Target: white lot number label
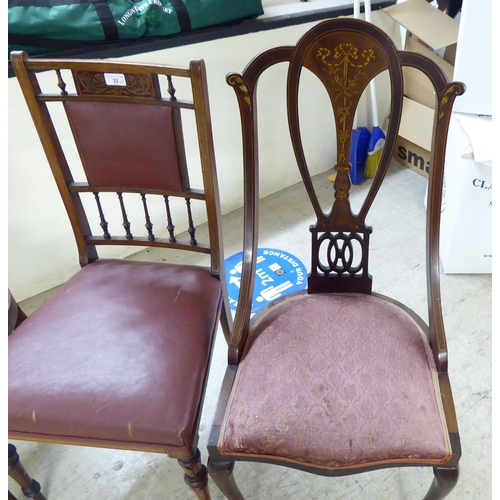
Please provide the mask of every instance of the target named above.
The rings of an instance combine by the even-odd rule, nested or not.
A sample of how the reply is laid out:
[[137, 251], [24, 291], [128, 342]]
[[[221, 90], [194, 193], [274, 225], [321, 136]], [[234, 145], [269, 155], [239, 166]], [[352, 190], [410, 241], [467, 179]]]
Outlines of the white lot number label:
[[[257, 261], [252, 311], [254, 313], [273, 300], [283, 295], [305, 289], [307, 284], [307, 273], [304, 265], [298, 258], [282, 250], [266, 248], [258, 248]], [[243, 255], [241, 251], [225, 260], [226, 278], [230, 305], [232, 310], [236, 310], [241, 280], [242, 260]]]
[[126, 86], [125, 76], [124, 74], [112, 73], [104, 73], [104, 77], [105, 81], [108, 86]]

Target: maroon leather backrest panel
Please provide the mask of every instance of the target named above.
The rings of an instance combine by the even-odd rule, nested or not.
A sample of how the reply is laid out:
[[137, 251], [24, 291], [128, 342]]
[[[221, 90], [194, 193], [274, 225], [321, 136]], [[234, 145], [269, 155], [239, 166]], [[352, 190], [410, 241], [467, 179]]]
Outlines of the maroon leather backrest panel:
[[172, 112], [172, 108], [145, 104], [124, 104], [112, 102], [97, 102], [66, 102], [65, 106], [89, 184], [98, 187], [135, 188], [182, 192], [183, 188], [181, 179]]

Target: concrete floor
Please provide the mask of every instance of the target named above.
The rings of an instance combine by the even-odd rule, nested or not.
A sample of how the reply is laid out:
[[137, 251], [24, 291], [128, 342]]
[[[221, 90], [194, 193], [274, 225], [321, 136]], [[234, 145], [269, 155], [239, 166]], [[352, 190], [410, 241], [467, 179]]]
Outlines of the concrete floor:
[[[492, 498], [492, 430], [491, 425], [492, 403], [491, 315], [492, 297], [492, 275], [442, 275], [441, 279], [443, 309], [449, 349], [449, 372], [455, 399], [463, 450], [460, 481], [448, 498], [458, 500], [475, 500]], [[41, 483], [43, 492], [52, 500], [127, 500], [186, 499], [193, 498], [184, 484], [181, 471], [175, 460], [157, 454], [62, 446], [12, 441], [17, 446], [23, 462], [29, 473]], [[395, 163], [391, 168], [385, 183], [367, 221], [374, 227], [370, 265], [375, 291], [391, 296], [407, 304], [426, 319], [424, 252], [424, 235], [425, 209], [423, 203], [426, 187], [426, 179]], [[423, 498], [432, 480], [432, 470], [422, 468], [406, 468], [380, 471], [340, 478], [325, 478], [281, 467], [249, 463], [236, 463], [235, 477], [246, 500], [324, 500], [328, 499], [407, 500]], [[301, 185], [296, 185], [263, 199], [261, 221], [261, 246], [284, 250], [298, 257], [307, 266], [309, 262], [309, 233], [306, 228], [314, 221]], [[206, 443], [226, 363], [226, 347], [220, 331], [216, 344], [201, 425], [200, 448], [203, 460], [207, 458]], [[224, 233], [227, 258], [241, 250], [241, 209], [224, 216]], [[320, 197], [331, 197], [331, 183], [327, 178], [328, 172], [315, 178], [315, 185]], [[48, 292], [21, 304], [28, 314], [52, 293]], [[366, 191], [367, 183], [353, 187], [351, 198], [355, 209]], [[164, 259], [164, 253], [153, 250], [132, 257], [156, 260]], [[9, 488], [19, 499], [24, 498], [17, 485], [9, 479]], [[212, 499], [219, 500], [224, 498], [211, 481]]]

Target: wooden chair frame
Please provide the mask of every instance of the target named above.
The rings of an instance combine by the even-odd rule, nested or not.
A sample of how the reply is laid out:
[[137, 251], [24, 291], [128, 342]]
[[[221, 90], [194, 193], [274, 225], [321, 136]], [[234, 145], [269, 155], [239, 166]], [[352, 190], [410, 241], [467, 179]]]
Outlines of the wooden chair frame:
[[[449, 83], [445, 75], [434, 62], [420, 54], [397, 50], [388, 36], [380, 29], [363, 21], [348, 19], [335, 19], [320, 23], [308, 31], [295, 46], [284, 46], [267, 50], [256, 56], [240, 74], [230, 73], [226, 80], [235, 91], [240, 111], [243, 139], [244, 195], [244, 255], [239, 300], [229, 345], [229, 360], [209, 441], [209, 473], [226, 497], [232, 500], [241, 500], [243, 496], [236, 485], [232, 472], [236, 461], [243, 460], [277, 464], [327, 476], [339, 476], [388, 467], [422, 465], [411, 461], [334, 470], [302, 465], [277, 458], [223, 454], [219, 451], [218, 444], [233, 385], [245, 347], [251, 340], [257, 323], [274, 307], [292, 296], [282, 297], [251, 317], [251, 313], [258, 246], [259, 172], [256, 92], [259, 78], [266, 70], [279, 63], [289, 63], [287, 86], [287, 102], [289, 127], [297, 163], [318, 221], [311, 229], [313, 241], [312, 266], [306, 293], [360, 293], [377, 296], [396, 304], [408, 312], [427, 334], [436, 366], [452, 451], [452, 456], [447, 462], [433, 467], [435, 478], [425, 500], [443, 499], [452, 489], [458, 480], [458, 467], [461, 451], [457, 422], [448, 374], [448, 353], [442, 314], [440, 289], [439, 246], [440, 218], [447, 133], [454, 99], [464, 91], [464, 85], [457, 82]], [[372, 228], [365, 225], [365, 218], [385, 176], [394, 151], [403, 105], [403, 83], [402, 70], [405, 66], [417, 69], [427, 76], [435, 88], [436, 106], [428, 188], [426, 228], [426, 258], [429, 325], [403, 305], [371, 291], [371, 276], [368, 272], [368, 238]], [[313, 60], [320, 42], [333, 54], [335, 43], [342, 42], [345, 47], [358, 47], [379, 55], [384, 52], [385, 63], [359, 76], [357, 97], [350, 95], [347, 99], [354, 108], [344, 117], [335, 106], [335, 89], [325, 76], [323, 80], [334, 109], [337, 131], [337, 160], [333, 207], [329, 213], [324, 213], [317, 200], [300, 143], [297, 96], [300, 73], [305, 66], [322, 79]], [[353, 214], [348, 200], [350, 187], [348, 154], [354, 115], [360, 94], [372, 78], [385, 69], [389, 70], [392, 94], [392, 103], [386, 141], [377, 172], [359, 213]], [[346, 265], [338, 274], [332, 268], [318, 274], [318, 251], [315, 239], [318, 232], [364, 235], [362, 245], [361, 271], [352, 274]]]
[[[188, 68], [164, 65], [109, 61], [30, 58], [23, 52], [12, 52], [11, 57], [12, 65], [22, 90], [50, 167], [71, 223], [82, 269], [98, 260], [97, 247], [123, 245], [138, 249], [149, 247], [188, 251], [209, 255], [209, 274], [220, 281], [221, 299], [217, 313], [225, 336], [228, 341], [232, 325], [225, 279], [221, 216], [205, 64], [203, 60], [191, 60]], [[149, 185], [145, 187], [94, 182], [90, 181], [76, 182], [57, 133], [48, 107], [55, 102], [62, 103], [68, 114], [73, 106], [107, 103], [115, 104], [126, 103], [150, 106], [151, 110], [171, 110], [180, 179], [175, 187]], [[207, 468], [201, 463], [198, 447], [198, 430], [208, 375], [208, 366], [203, 385], [203, 391], [195, 419], [196, 436], [188, 446], [167, 448], [153, 443], [142, 446], [134, 446], [133, 450], [165, 453], [178, 460], [185, 473], [185, 481], [199, 499], [209, 499]], [[198, 142], [202, 177], [202, 188], [191, 188], [183, 140], [181, 110], [193, 111]], [[143, 236], [132, 235], [122, 197], [123, 193], [140, 196], [143, 203], [147, 234]], [[117, 193], [123, 216], [124, 235], [111, 234], [99, 198], [100, 193]], [[168, 236], [155, 237], [149, 216], [146, 195], [162, 196], [166, 204]], [[185, 199], [189, 225], [189, 241], [181, 241], [174, 232], [169, 205], [170, 197]], [[204, 201], [208, 223], [208, 244], [197, 240], [190, 205], [191, 199]], [[80, 195], [93, 192], [97, 206], [103, 235], [93, 235]], [[126, 443], [104, 443], [69, 437], [55, 440], [49, 437], [48, 442], [130, 449]], [[38, 77], [38, 73], [52, 71], [61, 93], [43, 92]], [[186, 80], [190, 86], [191, 97], [182, 100], [176, 96], [175, 79]], [[23, 440], [44, 441], [43, 435], [12, 431], [8, 432], [10, 438]], [[126, 85], [116, 86], [106, 80], [106, 74], [120, 75], [126, 79]], [[86, 174], [90, 168], [84, 155], [81, 135], [75, 138]], [[76, 90], [68, 92], [65, 74], [71, 74]], [[159, 78], [164, 79], [163, 88], [168, 88], [168, 97], [162, 97]], [[78, 124], [73, 116], [68, 119], [73, 130]], [[210, 354], [213, 348], [216, 329], [211, 336]]]

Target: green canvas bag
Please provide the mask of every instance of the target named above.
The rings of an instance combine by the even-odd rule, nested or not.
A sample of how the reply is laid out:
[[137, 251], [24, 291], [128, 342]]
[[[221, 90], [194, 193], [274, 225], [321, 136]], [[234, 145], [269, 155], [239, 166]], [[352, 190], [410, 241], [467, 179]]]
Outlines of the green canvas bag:
[[87, 43], [117, 40], [130, 40], [147, 37], [159, 37], [261, 15], [263, 11], [261, 0], [8, 0], [8, 24], [9, 50], [25, 50], [31, 55], [80, 47]]

